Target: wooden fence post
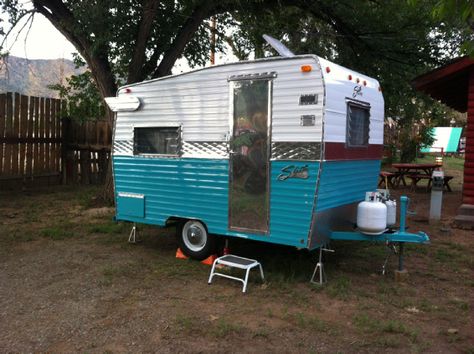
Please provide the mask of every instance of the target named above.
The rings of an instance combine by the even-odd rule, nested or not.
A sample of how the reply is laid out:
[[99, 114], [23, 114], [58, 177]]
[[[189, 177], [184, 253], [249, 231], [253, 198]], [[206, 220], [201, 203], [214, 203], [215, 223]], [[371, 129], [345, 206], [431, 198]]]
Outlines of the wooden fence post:
[[[6, 94], [0, 94], [0, 138], [4, 138], [5, 136], [6, 111]], [[3, 175], [3, 171], [4, 171], [3, 167], [4, 153], [4, 145], [5, 147], [4, 141], [0, 142], [0, 175]]]
[[4, 166], [4, 175], [11, 175], [12, 170], [11, 165], [12, 167], [12, 144], [8, 143], [8, 139], [13, 137], [13, 100], [12, 93], [8, 92], [6, 96], [6, 108], [5, 131], [5, 137], [7, 141], [5, 145]]
[[101, 184], [105, 183], [105, 180], [107, 172], [107, 151], [105, 150], [100, 150], [98, 153], [98, 165], [99, 183], [101, 183]]
[[[20, 95], [17, 93], [14, 94], [13, 129], [12, 138], [18, 141], [20, 132]], [[16, 176], [20, 175], [19, 171], [19, 142], [17, 141], [12, 144], [12, 176]]]
[[33, 157], [34, 157], [33, 153], [34, 145], [33, 141], [34, 137], [34, 113], [35, 115], [34, 107], [35, 109], [34, 101], [35, 103], [34, 97], [28, 97], [29, 104], [28, 109], [27, 125], [26, 136], [28, 142], [26, 146], [26, 161], [25, 174], [28, 179], [33, 179]]
[[19, 126], [19, 137], [20, 141], [19, 146], [19, 173], [22, 177], [23, 184], [27, 183], [26, 182], [26, 163], [25, 165], [27, 143], [26, 145], [27, 138], [28, 118], [28, 110], [29, 98], [28, 96], [20, 95], [20, 99]]
[[72, 155], [71, 157], [67, 148], [68, 140], [68, 135], [70, 124], [70, 120], [66, 118], [63, 118], [61, 124], [62, 131], [61, 132], [61, 166], [62, 184], [66, 184], [69, 183], [72, 176]]

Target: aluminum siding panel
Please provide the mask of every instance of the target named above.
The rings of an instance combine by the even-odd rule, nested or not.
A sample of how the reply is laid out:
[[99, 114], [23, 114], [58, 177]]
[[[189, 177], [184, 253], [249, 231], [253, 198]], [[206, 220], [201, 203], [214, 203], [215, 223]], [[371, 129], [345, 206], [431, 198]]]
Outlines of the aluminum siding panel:
[[[347, 110], [346, 98], [353, 99], [370, 103], [371, 107], [370, 111], [369, 144], [383, 144], [384, 104], [384, 100], [382, 94], [379, 90], [379, 82], [374, 79], [336, 64], [320, 58], [323, 76], [326, 88], [325, 95], [324, 142], [346, 142], [346, 132]], [[360, 86], [361, 92], [354, 97], [354, 86]], [[326, 72], [326, 67], [330, 67], [330, 73]], [[364, 80], [366, 81], [366, 86], [362, 85]], [[347, 79], [352, 74], [352, 80]], [[361, 81], [356, 83], [357, 78]]]
[[[270, 229], [269, 235], [258, 235], [232, 231], [228, 231], [228, 160], [206, 159], [166, 159], [135, 157], [113, 157], [115, 181], [115, 193], [140, 193], [145, 195], [145, 218], [134, 218], [121, 213], [120, 203], [117, 203], [116, 219], [163, 226], [170, 216], [202, 220], [207, 226], [210, 233], [222, 235], [236, 236], [256, 240], [300, 247], [305, 247], [309, 229], [319, 166], [317, 162], [271, 162]], [[282, 168], [289, 165], [300, 166], [309, 165], [309, 179], [290, 178], [284, 181], [277, 181]]]
[[380, 170], [380, 160], [361, 160], [357, 161], [341, 161], [323, 162], [316, 204], [317, 211], [321, 211], [356, 202], [361, 201], [365, 199], [365, 192], [370, 191], [374, 191], [377, 187], [378, 178]]
[[[183, 124], [183, 141], [225, 141], [232, 115], [230, 104], [230, 84], [227, 80], [231, 75], [250, 74], [275, 71], [278, 76], [273, 81], [272, 114], [272, 141], [311, 142], [320, 142], [322, 137], [322, 125], [324, 88], [322, 82], [322, 76], [318, 62], [313, 56], [283, 60], [274, 60], [224, 65], [148, 82], [137, 84], [130, 87], [131, 94], [140, 98], [142, 104], [139, 110], [132, 112], [118, 112], [115, 130], [115, 140], [133, 140], [133, 126], [161, 126]], [[303, 94], [318, 94], [318, 105], [299, 105], [299, 97]], [[300, 117], [307, 114], [316, 116], [316, 125], [304, 127], [300, 125]], [[309, 63], [314, 69], [308, 73], [301, 73], [300, 66]], [[126, 95], [122, 88], [118, 95]]]

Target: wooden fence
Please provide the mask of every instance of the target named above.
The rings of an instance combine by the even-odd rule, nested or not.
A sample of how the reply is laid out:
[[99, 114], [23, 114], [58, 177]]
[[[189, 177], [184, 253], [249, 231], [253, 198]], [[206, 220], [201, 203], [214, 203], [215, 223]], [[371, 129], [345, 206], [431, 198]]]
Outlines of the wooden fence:
[[5, 185], [8, 181], [14, 183], [19, 180], [23, 183], [27, 180], [38, 179], [57, 179], [59, 174], [61, 155], [61, 122], [58, 116], [62, 105], [58, 99], [31, 97], [18, 94], [7, 93], [0, 95], [0, 184]]
[[64, 163], [62, 170], [62, 178], [64, 183], [75, 183], [90, 184], [103, 183], [106, 177], [108, 161], [110, 157], [111, 135], [111, 125], [106, 121], [97, 121], [81, 123], [68, 120], [63, 122], [65, 128], [64, 131], [65, 150]]
[[81, 123], [73, 122], [68, 119], [60, 119], [61, 101], [57, 99], [25, 96], [17, 93], [2, 93], [0, 97], [0, 189], [14, 189], [31, 185], [66, 183], [100, 183], [105, 179], [111, 143], [110, 124], [104, 121]]

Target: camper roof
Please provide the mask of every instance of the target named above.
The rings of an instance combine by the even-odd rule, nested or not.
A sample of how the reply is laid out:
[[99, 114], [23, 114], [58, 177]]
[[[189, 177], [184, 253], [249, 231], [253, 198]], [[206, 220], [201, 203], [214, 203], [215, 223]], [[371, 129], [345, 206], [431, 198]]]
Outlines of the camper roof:
[[118, 94], [124, 89], [135, 86], [149, 83], [161, 80], [165, 80], [174, 77], [188, 75], [199, 71], [212, 70], [217, 67], [239, 65], [251, 63], [258, 63], [285, 60], [292, 60], [306, 58], [316, 61], [320, 65], [323, 76], [326, 79], [328, 73], [331, 73], [331, 78], [338, 80], [347, 80], [348, 75], [352, 75], [355, 81], [358, 77], [362, 85], [364, 80], [373, 87], [378, 87], [379, 85], [378, 81], [370, 77], [332, 62], [313, 54], [306, 54], [304, 55], [296, 55], [292, 57], [270, 57], [251, 60], [228, 63], [205, 67], [178, 74], [174, 74], [158, 78], [121, 86], [118, 90]]

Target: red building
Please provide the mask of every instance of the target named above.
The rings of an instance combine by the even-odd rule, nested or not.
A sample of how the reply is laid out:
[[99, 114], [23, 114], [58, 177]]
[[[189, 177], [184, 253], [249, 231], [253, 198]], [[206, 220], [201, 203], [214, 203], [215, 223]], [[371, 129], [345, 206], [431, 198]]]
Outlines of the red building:
[[440, 101], [452, 108], [460, 112], [467, 112], [467, 125], [465, 133], [466, 139], [463, 191], [462, 204], [459, 209], [456, 221], [459, 225], [474, 227], [474, 59], [467, 57], [463, 57], [454, 60], [448, 64], [418, 77], [413, 82], [413, 86], [419, 91], [423, 92]]

